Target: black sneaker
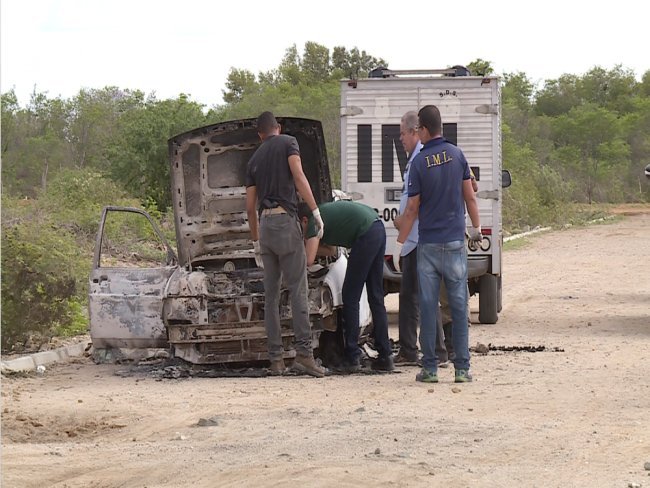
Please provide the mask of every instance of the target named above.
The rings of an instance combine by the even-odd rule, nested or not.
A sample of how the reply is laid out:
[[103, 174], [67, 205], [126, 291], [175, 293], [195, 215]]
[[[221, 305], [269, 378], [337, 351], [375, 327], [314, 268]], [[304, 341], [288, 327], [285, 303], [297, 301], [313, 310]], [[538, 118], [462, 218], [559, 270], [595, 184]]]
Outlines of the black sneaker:
[[401, 351], [400, 351], [395, 358], [394, 361], [395, 364], [412, 365], [416, 365], [418, 360], [417, 358], [417, 354], [411, 355], [406, 354]]
[[342, 374], [351, 374], [359, 372], [361, 368], [360, 360], [358, 358], [354, 360], [345, 359], [338, 365], [332, 367], [331, 370], [337, 373]]
[[394, 365], [392, 356], [380, 356], [372, 362], [371, 365], [371, 369], [375, 371], [383, 371], [390, 372], [394, 370]]

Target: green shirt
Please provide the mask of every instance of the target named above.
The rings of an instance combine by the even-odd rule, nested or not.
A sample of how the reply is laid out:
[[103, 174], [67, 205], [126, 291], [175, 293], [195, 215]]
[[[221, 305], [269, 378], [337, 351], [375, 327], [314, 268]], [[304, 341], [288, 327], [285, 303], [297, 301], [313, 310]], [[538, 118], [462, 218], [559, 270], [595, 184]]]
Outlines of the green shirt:
[[[378, 215], [376, 211], [366, 205], [356, 202], [342, 200], [321, 204], [319, 208], [324, 225], [324, 234], [320, 242], [329, 245], [351, 248], [354, 242], [369, 229], [372, 224], [378, 219]], [[315, 227], [314, 218], [310, 215], [306, 233], [307, 238], [315, 237], [317, 233]]]

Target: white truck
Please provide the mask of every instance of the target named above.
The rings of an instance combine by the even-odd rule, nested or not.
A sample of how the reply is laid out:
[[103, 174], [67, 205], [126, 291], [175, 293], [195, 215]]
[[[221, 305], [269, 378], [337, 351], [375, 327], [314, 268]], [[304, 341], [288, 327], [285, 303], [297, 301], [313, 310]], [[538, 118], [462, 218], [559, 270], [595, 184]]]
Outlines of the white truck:
[[400, 71], [378, 68], [370, 73], [369, 78], [341, 80], [341, 188], [353, 198], [376, 209], [386, 227], [387, 237], [384, 283], [386, 293], [398, 291], [401, 277], [392, 264], [392, 252], [398, 235], [392, 221], [398, 214], [407, 154], [399, 139], [400, 121], [403, 114], [410, 110], [418, 111], [423, 106], [433, 104], [439, 108], [442, 116], [444, 137], [462, 149], [477, 179], [479, 209], [484, 238], [483, 245], [479, 249], [468, 248], [468, 282], [471, 295], [479, 293], [479, 322], [495, 324], [502, 307], [501, 293], [502, 281], [502, 188], [510, 186], [510, 174], [502, 169], [501, 146], [501, 111], [499, 78], [495, 76], [471, 76], [466, 68], [458, 66], [450, 69]]

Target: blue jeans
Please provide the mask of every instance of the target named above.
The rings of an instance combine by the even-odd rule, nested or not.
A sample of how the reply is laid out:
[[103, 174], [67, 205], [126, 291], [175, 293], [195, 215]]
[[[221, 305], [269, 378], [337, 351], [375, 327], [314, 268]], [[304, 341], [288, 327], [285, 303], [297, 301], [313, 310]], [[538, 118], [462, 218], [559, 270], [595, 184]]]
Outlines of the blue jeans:
[[384, 302], [383, 279], [383, 266], [386, 242], [385, 226], [378, 220], [373, 223], [369, 229], [354, 242], [351, 248], [348, 260], [346, 273], [342, 289], [343, 309], [343, 327], [345, 343], [345, 356], [350, 361], [355, 361], [362, 355], [358, 345], [360, 331], [359, 320], [359, 306], [364, 284], [366, 285], [368, 300], [372, 316], [375, 345], [380, 356], [384, 357], [390, 356], [392, 352], [389, 340], [387, 315]]
[[437, 244], [419, 243], [417, 248], [418, 272], [420, 291], [419, 295], [421, 319], [420, 344], [423, 354], [423, 366], [427, 371], [437, 372], [435, 349], [437, 329], [436, 324], [436, 314], [438, 310], [440, 285], [443, 279], [448, 293], [448, 300], [452, 318], [452, 336], [455, 355], [454, 362], [455, 369], [470, 369], [470, 360], [468, 342], [467, 301], [467, 257], [464, 240]]
[[[399, 313], [398, 317], [399, 323], [398, 327], [399, 333], [400, 355], [406, 358], [416, 360], [418, 351], [417, 344], [417, 331], [420, 321], [417, 252], [417, 248], [401, 258], [402, 279], [399, 294]], [[442, 318], [438, 310], [437, 319], [436, 357], [439, 361], [445, 362], [450, 358], [445, 345], [446, 339], [443, 329]]]

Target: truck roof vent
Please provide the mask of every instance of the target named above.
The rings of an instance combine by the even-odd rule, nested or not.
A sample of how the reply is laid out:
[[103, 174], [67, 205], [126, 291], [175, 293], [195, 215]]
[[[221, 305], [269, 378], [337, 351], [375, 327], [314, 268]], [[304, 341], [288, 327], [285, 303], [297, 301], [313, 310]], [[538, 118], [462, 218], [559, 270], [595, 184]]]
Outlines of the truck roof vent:
[[471, 76], [471, 73], [469, 69], [463, 66], [459, 65], [454, 65], [451, 69], [455, 70], [455, 72], [451, 74], [445, 75], [447, 76], [456, 77], [467, 76]]
[[387, 68], [383, 66], [380, 66], [376, 68], [369, 72], [368, 77], [371, 78], [383, 78], [394, 77], [395, 75], [391, 72]]

